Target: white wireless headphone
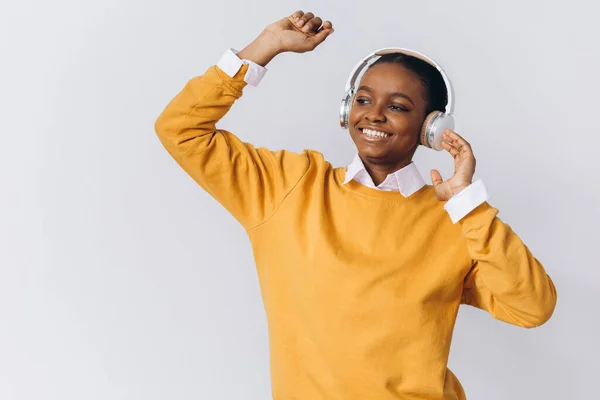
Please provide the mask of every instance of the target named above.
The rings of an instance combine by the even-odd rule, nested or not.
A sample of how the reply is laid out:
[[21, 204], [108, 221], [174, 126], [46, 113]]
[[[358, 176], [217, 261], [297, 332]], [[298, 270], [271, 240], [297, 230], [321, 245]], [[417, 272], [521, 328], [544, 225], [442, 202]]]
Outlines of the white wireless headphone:
[[398, 53], [415, 57], [430, 64], [438, 70], [444, 81], [447, 91], [448, 102], [444, 112], [438, 111], [431, 112], [425, 119], [421, 129], [420, 140], [420, 144], [436, 150], [442, 150], [442, 134], [447, 129], [454, 129], [454, 119], [452, 115], [454, 108], [454, 92], [450, 81], [443, 69], [432, 59], [422, 54], [412, 50], [401, 48], [385, 48], [374, 51], [362, 60], [355, 66], [350, 75], [345, 87], [345, 93], [342, 99], [340, 111], [340, 124], [342, 128], [347, 129], [351, 105], [354, 96], [356, 92], [356, 85], [358, 77], [376, 61], [382, 56], [387, 54]]

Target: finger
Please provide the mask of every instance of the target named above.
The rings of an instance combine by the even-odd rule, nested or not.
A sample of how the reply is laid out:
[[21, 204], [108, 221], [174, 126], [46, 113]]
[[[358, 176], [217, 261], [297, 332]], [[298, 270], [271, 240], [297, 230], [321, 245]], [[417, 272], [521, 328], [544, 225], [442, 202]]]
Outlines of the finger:
[[333, 27], [331, 22], [330, 21], [326, 21], [322, 24], [324, 25], [321, 27], [322, 30], [327, 29], [332, 29]]
[[294, 12], [291, 16], [292, 19], [297, 20], [301, 18], [304, 14], [305, 13], [301, 10], [297, 10], [299, 11]]
[[325, 21], [317, 33], [321, 33], [323, 31], [328, 31], [328, 33], [327, 35], [331, 34], [332, 31], [333, 33], [333, 27], [331, 22], [329, 21]]
[[307, 33], [312, 31], [317, 32], [322, 23], [322, 19], [318, 17], [313, 18], [304, 24], [303, 28], [302, 28], [304, 32], [308, 32]]
[[442, 177], [439, 171], [435, 169], [434, 169], [430, 171], [430, 175], [432, 182], [433, 186], [436, 187], [440, 185], [443, 181]]
[[314, 17], [314, 13], [310, 12], [303, 15], [299, 18], [299, 26], [302, 26], [307, 22]]
[[442, 147], [446, 150], [454, 157], [458, 156], [460, 152], [459, 151], [455, 146], [447, 142], [443, 141], [442, 142]]
[[301, 18], [305, 14], [301, 11], [297, 11], [297, 12], [293, 14], [288, 18], [293, 25], [294, 28], [300, 31], [302, 31], [302, 26], [304, 22]]
[[322, 43], [330, 34], [334, 32], [333, 28], [329, 29], [321, 29], [316, 35], [312, 36], [311, 41], [314, 46], [315, 47]]
[[459, 149], [464, 146], [465, 147], [470, 148], [470, 144], [461, 136], [455, 132], [449, 129], [446, 129], [443, 135], [443, 138], [447, 138], [451, 140], [447, 140], [454, 145]]
[[446, 132], [443, 137], [444, 140], [449, 142], [454, 148], [458, 149], [458, 153], [465, 157], [473, 157], [473, 152], [470, 144], [459, 135], [452, 131], [449, 131], [446, 135]]

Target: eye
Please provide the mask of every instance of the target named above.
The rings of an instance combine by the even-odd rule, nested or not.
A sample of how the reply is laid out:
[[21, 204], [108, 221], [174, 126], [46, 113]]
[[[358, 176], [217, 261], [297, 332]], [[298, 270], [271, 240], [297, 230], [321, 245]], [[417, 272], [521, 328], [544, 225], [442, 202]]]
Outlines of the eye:
[[410, 110], [408, 108], [404, 106], [394, 105], [390, 105], [390, 109], [392, 109], [393, 111], [406, 112]]
[[356, 103], [360, 104], [364, 104], [368, 102], [369, 100], [365, 98], [360, 97], [362, 98], [356, 98]]

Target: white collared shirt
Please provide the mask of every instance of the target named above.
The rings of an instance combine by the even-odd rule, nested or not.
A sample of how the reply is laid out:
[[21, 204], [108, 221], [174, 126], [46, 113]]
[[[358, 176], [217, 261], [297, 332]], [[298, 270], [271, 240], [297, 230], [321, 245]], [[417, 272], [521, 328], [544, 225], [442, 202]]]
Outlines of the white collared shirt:
[[349, 181], [354, 180], [365, 186], [386, 191], [399, 191], [405, 198], [410, 196], [425, 186], [425, 182], [416, 167], [413, 161], [403, 168], [393, 173], [389, 174], [383, 182], [376, 186], [371, 178], [358, 154], [356, 154], [353, 160], [348, 166], [343, 184], [347, 184]]
[[[426, 185], [414, 162], [399, 170], [388, 175], [382, 184], [376, 186], [366, 170], [360, 157], [356, 154], [353, 160], [347, 167], [344, 184], [354, 180], [363, 185], [376, 189], [388, 191], [398, 191], [405, 197], [409, 197]], [[488, 194], [485, 186], [481, 180], [477, 180], [445, 203], [444, 208], [448, 213], [453, 223], [457, 222], [481, 204], [488, 200]], [[252, 61], [240, 59], [237, 55], [238, 51], [234, 49], [227, 49], [217, 64], [219, 68], [232, 78], [239, 70], [243, 64], [248, 64], [249, 68], [244, 78], [245, 82], [253, 86], [257, 86], [266, 74], [266, 68]]]

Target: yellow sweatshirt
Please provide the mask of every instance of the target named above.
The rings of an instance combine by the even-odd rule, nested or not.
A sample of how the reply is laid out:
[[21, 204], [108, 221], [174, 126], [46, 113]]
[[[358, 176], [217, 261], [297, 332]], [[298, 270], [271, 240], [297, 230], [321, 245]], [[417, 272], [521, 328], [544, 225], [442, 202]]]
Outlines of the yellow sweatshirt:
[[274, 400], [310, 400], [465, 399], [464, 389], [446, 366], [458, 307], [462, 302], [485, 310], [496, 318], [525, 328], [541, 325], [552, 315], [556, 301], [556, 289], [542, 266], [512, 230], [496, 216], [498, 211], [485, 202], [454, 225], [429, 185], [405, 199], [400, 193], [375, 190], [352, 181], [342, 186], [346, 168], [334, 168], [317, 152], [270, 151], [241, 141], [231, 133], [214, 127], [242, 94], [247, 64], [232, 78], [213, 65], [203, 76], [192, 79], [165, 109], [154, 126], [162, 143], [182, 168], [244, 226], [252, 244], [269, 328], [272, 388]]

